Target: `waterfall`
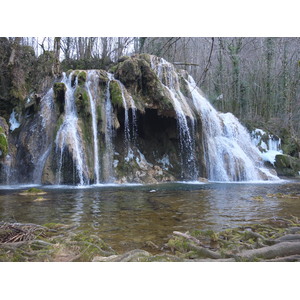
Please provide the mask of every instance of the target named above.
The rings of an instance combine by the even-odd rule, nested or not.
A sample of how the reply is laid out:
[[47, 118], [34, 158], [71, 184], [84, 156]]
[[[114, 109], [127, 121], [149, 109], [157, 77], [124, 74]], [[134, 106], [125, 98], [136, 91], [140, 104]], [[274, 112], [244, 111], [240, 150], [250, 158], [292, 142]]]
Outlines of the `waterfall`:
[[121, 82], [117, 80], [117, 82], [121, 90], [122, 96], [122, 100], [124, 108], [124, 126], [125, 146], [128, 153], [131, 149], [130, 148], [130, 143], [131, 139], [130, 134], [129, 120], [128, 107], [124, 93], [124, 87], [121, 83]]
[[[96, 184], [104, 182], [154, 182], [180, 180], [198, 180], [200, 175], [212, 181], [248, 181], [272, 179], [279, 179], [264, 167], [264, 160], [274, 164], [275, 157], [280, 151], [281, 140], [266, 134], [258, 129], [252, 133], [252, 141], [249, 133], [231, 113], [221, 113], [216, 111], [197, 86], [193, 78], [183, 71], [177, 72], [174, 66], [161, 58], [151, 56], [151, 69], [144, 61], [141, 65], [136, 56], [132, 58], [133, 66], [141, 69], [135, 74], [135, 80], [128, 79], [125, 64], [120, 63], [116, 70], [116, 76], [103, 70], [86, 70], [86, 81], [84, 71], [73, 71], [67, 76], [64, 72], [61, 81], [65, 86], [65, 92], [58, 95], [56, 87], [49, 89], [39, 103], [31, 101], [36, 106], [26, 110], [26, 116], [20, 119], [22, 126], [11, 135], [19, 145], [16, 153], [10, 152], [10, 160], [1, 161], [3, 173], [12, 168], [11, 174], [16, 180], [37, 183], [47, 182], [55, 184], [76, 183], [82, 185], [89, 184], [89, 180]], [[11, 132], [19, 125], [14, 110], [9, 118]], [[62, 109], [60, 101], [64, 101], [64, 109]], [[138, 135], [137, 126], [138, 122], [140, 126]], [[74, 75], [84, 72], [78, 77]], [[38, 106], [39, 112], [35, 113]]]
[[134, 102], [133, 98], [129, 95], [129, 99], [131, 108], [132, 124], [131, 129], [131, 143], [134, 145], [136, 145], [137, 133], [137, 114], [136, 116], [137, 109]]
[[[188, 179], [197, 180], [199, 172], [196, 162], [194, 138], [195, 126], [195, 119], [192, 111], [185, 97], [180, 90], [180, 86], [178, 76], [174, 66], [162, 58], [156, 61], [155, 57], [152, 57], [151, 64], [152, 68], [156, 73], [162, 84], [170, 96], [173, 102], [173, 106], [176, 114], [178, 127], [179, 131], [179, 137], [181, 154], [182, 166], [182, 176]], [[184, 167], [188, 172], [187, 176], [183, 174]], [[191, 124], [189, 129], [188, 121], [187, 117], [189, 117]]]
[[10, 130], [13, 131], [18, 128], [19, 128], [20, 124], [16, 118], [16, 114], [14, 110], [13, 110], [10, 116], [9, 122], [11, 126], [10, 125]]
[[111, 73], [107, 73], [108, 79], [106, 90], [105, 101], [105, 120], [106, 118], [105, 127], [105, 144], [104, 163], [103, 161], [104, 167], [104, 176], [106, 181], [110, 182], [114, 181], [113, 168], [114, 147], [113, 142], [113, 115], [111, 99], [110, 92], [110, 83], [112, 79], [113, 81], [113, 76]]
[[56, 140], [55, 139], [56, 147], [56, 152], [59, 152], [58, 184], [61, 184], [62, 175], [63, 157], [64, 151], [67, 146], [73, 159], [73, 161], [76, 165], [76, 169], [79, 180], [80, 186], [87, 183], [84, 177], [86, 170], [86, 166], [84, 163], [84, 155], [82, 142], [80, 136], [78, 129], [78, 119], [75, 104], [75, 98], [74, 94], [76, 90], [78, 83], [78, 79], [76, 76], [75, 84], [73, 88], [71, 83], [72, 77], [74, 72], [71, 72], [68, 78], [64, 72], [62, 82], [66, 85], [65, 102], [65, 113], [64, 120], [57, 133]]
[[46, 150], [39, 158], [35, 166], [35, 168], [33, 174], [33, 183], [37, 184], [41, 184], [42, 179], [42, 175], [46, 160], [50, 154], [52, 145], [50, 145]]
[[54, 110], [53, 90], [53, 88], [50, 88], [46, 94], [41, 100], [41, 108], [40, 112], [42, 119], [42, 124], [44, 128], [46, 128], [52, 120], [52, 118]]
[[259, 148], [261, 157], [263, 160], [269, 162], [274, 165], [275, 161], [276, 155], [282, 154], [283, 152], [281, 149], [281, 139], [271, 134], [267, 134], [267, 133], [260, 129], [256, 129], [251, 132], [251, 138], [252, 142], [255, 146]]
[[94, 70], [89, 70], [91, 71], [87, 71], [87, 80], [85, 85], [89, 96], [91, 109], [92, 119], [92, 130], [93, 134], [94, 152], [94, 167], [95, 183], [98, 184], [100, 183], [100, 172], [99, 155], [98, 142], [97, 121], [96, 105], [97, 85], [97, 81], [98, 77], [96, 71]]
[[271, 175], [269, 171], [264, 169], [263, 164], [258, 149], [252, 145], [249, 133], [247, 131], [231, 113], [219, 113], [215, 110], [197, 87], [192, 77], [188, 76], [187, 84], [192, 95], [193, 103], [199, 114], [202, 121], [205, 156], [206, 166], [209, 180], [218, 181], [239, 181], [262, 180], [262, 173], [267, 177], [278, 179], [276, 176]]
[[[127, 155], [125, 158], [125, 161], [129, 162], [129, 160], [133, 159], [133, 151], [132, 147], [137, 146], [135, 145], [136, 141], [136, 133], [137, 129], [136, 116], [136, 107], [133, 98], [129, 95], [125, 96], [125, 88], [123, 84], [118, 80], [114, 79], [118, 84], [120, 88], [122, 96], [122, 101], [124, 108], [124, 135], [125, 139], [124, 142]], [[129, 113], [129, 109], [130, 107], [132, 113], [131, 116], [132, 120], [131, 121], [132, 126], [130, 126]], [[128, 99], [129, 105], [127, 104], [127, 100], [125, 99]]]

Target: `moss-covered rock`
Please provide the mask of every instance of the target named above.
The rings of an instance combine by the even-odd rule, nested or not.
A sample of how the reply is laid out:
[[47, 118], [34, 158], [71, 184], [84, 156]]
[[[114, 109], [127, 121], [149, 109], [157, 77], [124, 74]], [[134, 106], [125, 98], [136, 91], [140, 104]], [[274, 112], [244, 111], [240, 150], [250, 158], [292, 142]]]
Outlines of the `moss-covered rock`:
[[[36, 88], [37, 79], [41, 77], [37, 70], [37, 60], [33, 48], [19, 44], [14, 41], [17, 38], [0, 38], [0, 115], [8, 120], [13, 109], [18, 113], [21, 113], [24, 103], [24, 101], [30, 93], [30, 91]], [[14, 58], [10, 60], [13, 49], [15, 52]]]
[[134, 98], [136, 102], [137, 107], [140, 109], [146, 108], [145, 107], [158, 109], [162, 112], [165, 110], [172, 110], [173, 108], [171, 101], [168, 95], [165, 91], [159, 79], [155, 73], [151, 68], [150, 63], [150, 57], [148, 62], [143, 56], [135, 56], [126, 59], [118, 64], [115, 73], [115, 77], [121, 81]]
[[46, 194], [46, 192], [40, 189], [33, 187], [32, 188], [28, 188], [30, 189], [24, 191], [18, 194], [21, 195], [42, 195]]
[[79, 86], [78, 86], [75, 92], [75, 101], [77, 109], [78, 114], [83, 118], [90, 118], [90, 110], [89, 97], [87, 92], [83, 87]]
[[59, 109], [59, 113], [62, 114], [64, 111], [65, 101], [65, 97], [66, 87], [64, 83], [60, 82], [56, 82], [55, 84], [54, 82], [53, 89], [54, 93], [54, 97]]
[[110, 87], [109, 85], [111, 100], [112, 104], [117, 107], [123, 107], [123, 102], [122, 91], [120, 86], [117, 81], [112, 80], [110, 83]]
[[125, 60], [129, 59], [129, 56], [123, 56], [118, 59], [118, 63], [125, 61]]
[[3, 134], [8, 135], [9, 131], [9, 127], [5, 119], [6, 118], [4, 118], [0, 116], [0, 133], [5, 133]]
[[280, 176], [299, 176], [300, 168], [300, 159], [295, 158], [288, 155], [287, 155], [281, 154], [283, 155], [276, 155], [274, 166], [275, 166], [277, 174]]
[[8, 153], [8, 143], [6, 135], [5, 136], [4, 131], [2, 127], [0, 125], [0, 159], [4, 158]]
[[80, 71], [77, 76], [78, 78], [78, 85], [82, 86], [84, 85], [86, 81], [87, 75], [85, 71]]

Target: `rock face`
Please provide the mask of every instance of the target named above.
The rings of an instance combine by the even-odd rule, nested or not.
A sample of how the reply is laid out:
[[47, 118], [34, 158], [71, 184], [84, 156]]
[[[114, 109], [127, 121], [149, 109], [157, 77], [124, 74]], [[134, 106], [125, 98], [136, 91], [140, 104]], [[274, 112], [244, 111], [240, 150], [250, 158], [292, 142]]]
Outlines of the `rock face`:
[[262, 169], [262, 161], [256, 148], [251, 143], [249, 134], [233, 115], [217, 113], [188, 74], [182, 70], [177, 71], [173, 65], [158, 57], [143, 54], [121, 59], [109, 72], [102, 70], [71, 70], [61, 76], [43, 96], [36, 96], [27, 103], [20, 118], [21, 126], [10, 133], [8, 153], [11, 159], [9, 183], [79, 184], [95, 184], [111, 182], [122, 183], [153, 183], [180, 180], [198, 180], [202, 178], [225, 181], [268, 179], [276, 177]]

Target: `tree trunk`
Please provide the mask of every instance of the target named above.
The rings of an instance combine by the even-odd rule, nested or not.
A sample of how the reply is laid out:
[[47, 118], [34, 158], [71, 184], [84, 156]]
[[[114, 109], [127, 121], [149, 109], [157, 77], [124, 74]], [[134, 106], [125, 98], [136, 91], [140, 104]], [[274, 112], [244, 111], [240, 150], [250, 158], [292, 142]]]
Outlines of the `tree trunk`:
[[52, 70], [52, 72], [55, 77], [58, 77], [60, 73], [60, 59], [59, 61], [60, 53], [60, 45], [61, 37], [55, 37], [54, 40], [54, 60]]

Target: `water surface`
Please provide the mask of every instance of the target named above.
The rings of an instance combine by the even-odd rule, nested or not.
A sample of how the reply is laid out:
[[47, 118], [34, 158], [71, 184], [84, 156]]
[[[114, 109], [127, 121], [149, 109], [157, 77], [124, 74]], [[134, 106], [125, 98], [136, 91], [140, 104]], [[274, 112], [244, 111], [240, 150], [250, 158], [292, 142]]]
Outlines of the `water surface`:
[[[79, 229], [87, 228], [97, 234], [117, 251], [125, 251], [137, 248], [143, 248], [147, 242], [151, 241], [160, 247], [168, 240], [168, 236], [174, 231], [185, 231], [193, 229], [209, 229], [220, 230], [241, 224], [252, 223], [264, 218], [293, 216], [300, 217], [300, 197], [270, 197], [270, 195], [279, 193], [300, 195], [300, 184], [296, 181], [291, 182], [271, 183], [235, 183], [212, 183], [206, 184], [174, 183], [155, 185], [132, 185], [127, 186], [117, 185], [101, 185], [85, 187], [59, 186], [39, 186], [47, 192], [44, 201], [36, 201], [37, 196], [20, 196], [20, 192], [29, 187], [21, 186], [0, 186], [0, 220], [10, 222], [32, 223], [43, 224], [51, 222], [75, 225]], [[257, 200], [257, 196], [263, 196]]]

